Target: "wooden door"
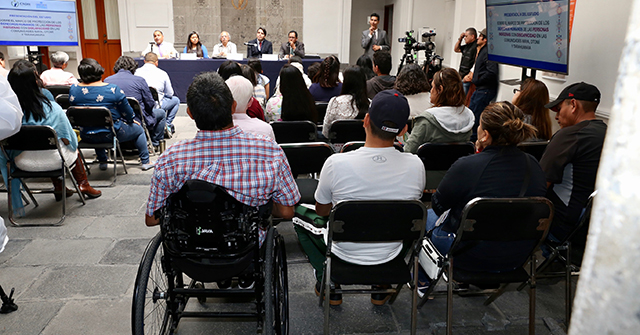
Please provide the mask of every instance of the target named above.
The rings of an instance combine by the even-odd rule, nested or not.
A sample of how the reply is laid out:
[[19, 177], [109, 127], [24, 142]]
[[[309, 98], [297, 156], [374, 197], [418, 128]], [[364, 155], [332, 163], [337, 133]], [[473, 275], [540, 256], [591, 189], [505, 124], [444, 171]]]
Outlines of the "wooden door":
[[115, 62], [121, 55], [121, 48], [117, 0], [79, 0], [76, 2], [78, 15], [82, 54], [86, 58], [92, 58], [98, 61], [105, 69], [105, 73], [103, 79], [113, 73], [113, 66]]

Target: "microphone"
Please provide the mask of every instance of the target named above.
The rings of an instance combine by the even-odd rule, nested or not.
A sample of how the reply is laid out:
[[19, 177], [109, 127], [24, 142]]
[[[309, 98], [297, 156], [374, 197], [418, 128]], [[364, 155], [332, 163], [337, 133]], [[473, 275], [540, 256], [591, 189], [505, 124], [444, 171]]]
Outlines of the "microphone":
[[258, 46], [257, 44], [248, 42], [244, 42], [243, 44], [249, 46]]

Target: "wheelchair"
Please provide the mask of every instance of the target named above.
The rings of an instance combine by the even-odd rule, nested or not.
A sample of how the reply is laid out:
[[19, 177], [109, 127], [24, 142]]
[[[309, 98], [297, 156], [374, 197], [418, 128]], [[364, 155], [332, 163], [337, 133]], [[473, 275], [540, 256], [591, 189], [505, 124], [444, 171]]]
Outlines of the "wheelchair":
[[[288, 293], [286, 252], [283, 238], [272, 225], [270, 219], [271, 202], [258, 208], [244, 205], [228, 194], [222, 187], [200, 180], [188, 180], [178, 193], [171, 194], [163, 208], [156, 212], [160, 220], [161, 231], [151, 240], [147, 246], [138, 269], [132, 304], [132, 334], [174, 334], [181, 318], [194, 317], [257, 320], [258, 332], [265, 334], [288, 334]], [[212, 312], [208, 305], [205, 312], [185, 310], [188, 300], [195, 296], [202, 305], [208, 297], [237, 299], [243, 301], [250, 300], [256, 304], [255, 312]], [[240, 280], [240, 277], [254, 279], [253, 289], [222, 289], [205, 288], [205, 283]], [[259, 244], [259, 230], [266, 230], [266, 237], [261, 247]]]

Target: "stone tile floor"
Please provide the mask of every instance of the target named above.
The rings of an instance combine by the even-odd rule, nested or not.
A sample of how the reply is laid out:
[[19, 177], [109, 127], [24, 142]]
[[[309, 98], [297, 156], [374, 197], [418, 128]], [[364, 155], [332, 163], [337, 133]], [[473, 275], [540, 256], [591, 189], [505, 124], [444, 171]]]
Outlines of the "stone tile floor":
[[[0, 256], [0, 283], [7, 292], [12, 287], [16, 288], [15, 298], [20, 310], [0, 317], [0, 334], [126, 334], [131, 332], [131, 302], [137, 268], [146, 245], [159, 229], [144, 226], [143, 220], [150, 176], [153, 170], [143, 172], [137, 166], [136, 157], [130, 157], [127, 176], [120, 167], [117, 185], [111, 188], [101, 188], [103, 196], [82, 206], [77, 197], [67, 198], [67, 219], [61, 227], [12, 227], [7, 224], [10, 240], [5, 251]], [[486, 308], [481, 297], [454, 297], [454, 334], [526, 334], [528, 319], [528, 293], [515, 291], [515, 286]], [[372, 306], [368, 296], [345, 296], [342, 306], [332, 307], [330, 323], [333, 334], [409, 334], [410, 318], [410, 294], [404, 289], [394, 305]], [[291, 222], [282, 222], [277, 228], [285, 238], [289, 269], [290, 334], [322, 334], [322, 310], [313, 289], [315, 283], [312, 269], [301, 252]], [[564, 282], [537, 285], [536, 334], [564, 334]], [[201, 319], [185, 319], [180, 324], [178, 334], [246, 334], [255, 332], [255, 322], [242, 323], [227, 321], [217, 322]], [[445, 334], [446, 296], [437, 296], [418, 312], [418, 334]], [[26, 221], [31, 222], [52, 220], [61, 210], [50, 194], [36, 195], [41, 207], [28, 207]], [[183, 104], [175, 122], [178, 132], [168, 145], [180, 139], [192, 138], [196, 131], [194, 123], [188, 118]], [[89, 180], [95, 184], [105, 183], [111, 175], [95, 169]], [[210, 298], [204, 306], [193, 300], [189, 302], [188, 309], [215, 308], [215, 300]], [[226, 308], [248, 308], [248, 303], [222, 306]], [[0, 208], [0, 216], [7, 218], [7, 207]]]

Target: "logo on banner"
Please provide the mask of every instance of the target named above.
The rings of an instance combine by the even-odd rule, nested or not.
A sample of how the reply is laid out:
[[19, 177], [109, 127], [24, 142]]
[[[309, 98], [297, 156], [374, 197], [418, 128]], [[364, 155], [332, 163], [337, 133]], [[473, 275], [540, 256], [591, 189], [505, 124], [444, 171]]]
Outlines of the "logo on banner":
[[245, 10], [248, 4], [248, 0], [231, 0], [232, 4], [236, 10]]

